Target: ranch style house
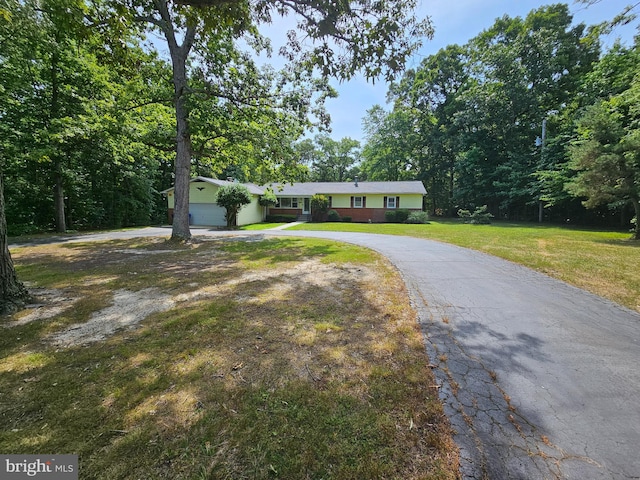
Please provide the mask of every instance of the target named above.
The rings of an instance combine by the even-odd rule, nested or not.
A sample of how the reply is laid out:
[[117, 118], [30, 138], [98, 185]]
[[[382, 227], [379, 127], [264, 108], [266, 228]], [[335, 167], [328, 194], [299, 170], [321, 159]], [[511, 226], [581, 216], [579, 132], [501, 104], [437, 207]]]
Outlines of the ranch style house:
[[[329, 209], [334, 210], [342, 217], [350, 217], [353, 222], [368, 222], [379, 223], [385, 221], [385, 211], [403, 209], [414, 211], [421, 211], [423, 207], [423, 198], [427, 193], [421, 181], [356, 182], [313, 182], [259, 186], [251, 183], [245, 183], [252, 196], [252, 202], [240, 210], [237, 221], [238, 226], [265, 221], [267, 215], [292, 215], [301, 220], [309, 220], [311, 216], [311, 196], [321, 194], [329, 199]], [[191, 226], [225, 226], [225, 209], [214, 202], [217, 191], [221, 186], [232, 183], [228, 180], [221, 180], [198, 176], [192, 179], [190, 183], [189, 209]], [[274, 192], [279, 202], [275, 206], [264, 207], [259, 204], [259, 199], [269, 187]], [[174, 197], [173, 193], [174, 187], [161, 192], [168, 200], [169, 223], [173, 218]]]

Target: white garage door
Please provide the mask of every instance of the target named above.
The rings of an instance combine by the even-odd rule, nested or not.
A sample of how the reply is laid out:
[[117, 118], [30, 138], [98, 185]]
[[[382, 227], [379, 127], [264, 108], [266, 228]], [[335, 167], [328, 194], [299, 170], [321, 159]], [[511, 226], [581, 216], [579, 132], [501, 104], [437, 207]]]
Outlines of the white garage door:
[[225, 226], [226, 224], [225, 217], [226, 209], [215, 204], [192, 203], [189, 205], [190, 221], [190, 225], [213, 226]]

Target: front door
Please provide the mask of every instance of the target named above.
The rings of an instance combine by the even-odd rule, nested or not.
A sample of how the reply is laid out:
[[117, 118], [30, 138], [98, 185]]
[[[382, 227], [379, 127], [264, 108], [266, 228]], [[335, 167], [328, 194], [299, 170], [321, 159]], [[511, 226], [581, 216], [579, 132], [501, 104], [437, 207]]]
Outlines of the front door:
[[309, 214], [310, 212], [310, 198], [307, 197], [303, 199], [303, 209], [302, 213], [305, 214]]

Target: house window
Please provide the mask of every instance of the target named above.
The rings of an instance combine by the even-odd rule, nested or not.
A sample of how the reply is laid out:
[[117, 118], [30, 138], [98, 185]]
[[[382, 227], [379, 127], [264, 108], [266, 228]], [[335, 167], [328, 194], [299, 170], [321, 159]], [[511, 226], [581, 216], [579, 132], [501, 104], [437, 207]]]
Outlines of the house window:
[[291, 207], [294, 208], [298, 208], [298, 198], [292, 198], [291, 201]]
[[279, 198], [279, 202], [278, 206], [281, 208], [291, 208], [291, 198]]
[[390, 209], [394, 209], [397, 207], [396, 202], [396, 197], [394, 196], [391, 196], [387, 197], [387, 203], [386, 208]]
[[363, 206], [363, 197], [359, 196], [355, 196], [354, 198], [353, 207], [356, 208], [362, 208]]

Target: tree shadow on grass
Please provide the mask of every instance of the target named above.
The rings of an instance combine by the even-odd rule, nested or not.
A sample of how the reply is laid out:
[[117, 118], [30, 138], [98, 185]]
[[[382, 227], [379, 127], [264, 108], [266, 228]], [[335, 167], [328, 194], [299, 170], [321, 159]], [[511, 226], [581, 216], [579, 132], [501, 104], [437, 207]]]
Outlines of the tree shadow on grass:
[[640, 240], [636, 240], [631, 238], [621, 239], [599, 240], [596, 240], [597, 243], [601, 243], [615, 246], [631, 248], [640, 248]]

